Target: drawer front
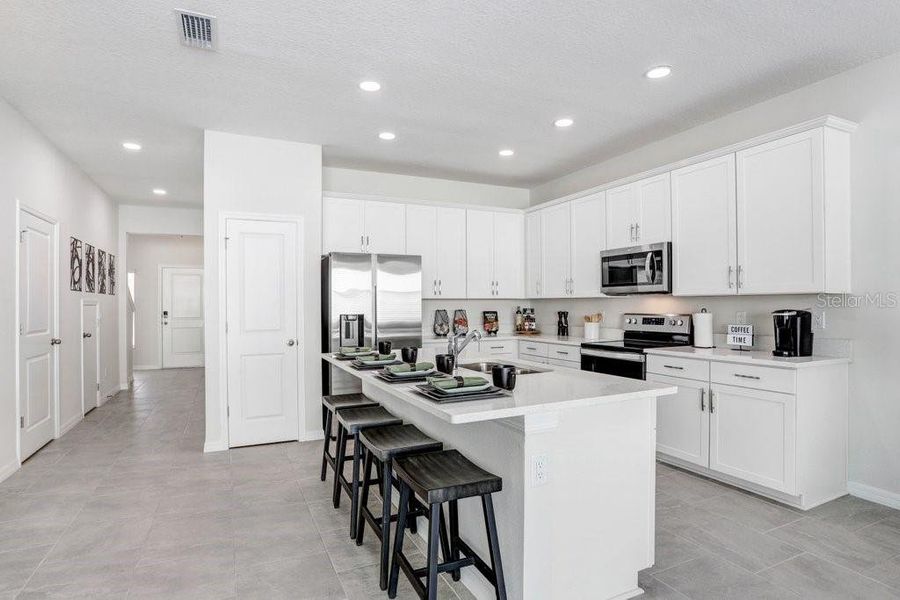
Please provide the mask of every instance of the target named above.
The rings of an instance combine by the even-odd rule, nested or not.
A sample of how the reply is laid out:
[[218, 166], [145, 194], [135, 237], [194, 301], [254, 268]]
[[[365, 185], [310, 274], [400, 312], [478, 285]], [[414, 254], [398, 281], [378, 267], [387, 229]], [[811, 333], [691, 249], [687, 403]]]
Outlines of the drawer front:
[[579, 367], [581, 358], [580, 353], [580, 347], [560, 344], [547, 344], [547, 356], [552, 360], [568, 361], [578, 363]]
[[580, 370], [580, 362], [576, 362], [567, 360], [561, 360], [553, 358], [548, 358], [550, 359], [546, 359], [546, 364], [554, 366], [563, 367], [578, 370]]
[[519, 353], [522, 355], [544, 357], [548, 356], [548, 343], [525, 341], [519, 341]]
[[647, 366], [647, 372], [668, 376], [691, 379], [703, 381], [708, 381], [710, 373], [710, 363], [705, 360], [688, 359], [668, 356], [648, 355]]
[[712, 362], [710, 378], [712, 382], [754, 389], [768, 390], [777, 392], [793, 394], [796, 389], [796, 374], [794, 370], [729, 363]]
[[494, 355], [514, 355], [516, 352], [516, 341], [502, 341], [483, 339], [480, 343], [480, 349], [483, 354]]

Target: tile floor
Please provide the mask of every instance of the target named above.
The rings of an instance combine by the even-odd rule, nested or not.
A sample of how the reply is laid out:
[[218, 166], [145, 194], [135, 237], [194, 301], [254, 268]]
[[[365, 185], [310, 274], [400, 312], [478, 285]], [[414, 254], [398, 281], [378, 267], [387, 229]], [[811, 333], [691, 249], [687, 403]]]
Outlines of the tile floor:
[[[138, 372], [134, 390], [109, 401], [63, 437], [41, 450], [0, 486], [0, 598], [284, 598], [335, 599], [386, 598], [378, 588], [377, 549], [370, 534], [360, 549], [347, 538], [348, 502], [337, 512], [330, 506], [330, 487], [318, 480], [320, 444], [288, 443], [203, 455], [203, 375], [201, 370]], [[657, 564], [640, 575], [645, 599], [864, 598], [900, 598], [900, 512], [848, 496], [805, 514], [662, 465], [658, 472]], [[440, 598], [452, 600], [472, 598], [460, 585], [442, 578]], [[401, 576], [401, 598], [414, 597]]]

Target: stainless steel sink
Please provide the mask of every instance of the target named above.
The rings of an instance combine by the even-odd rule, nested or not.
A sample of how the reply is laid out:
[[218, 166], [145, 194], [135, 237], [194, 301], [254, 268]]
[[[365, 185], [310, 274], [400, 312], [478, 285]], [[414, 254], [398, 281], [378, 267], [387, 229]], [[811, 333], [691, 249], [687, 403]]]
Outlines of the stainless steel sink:
[[[459, 368], [466, 369], [483, 373], [490, 374], [494, 365], [503, 365], [508, 363], [496, 362], [478, 362], [474, 363], [459, 364]], [[530, 374], [550, 372], [550, 369], [542, 369], [516, 366], [515, 371], [517, 375], [525, 375]]]

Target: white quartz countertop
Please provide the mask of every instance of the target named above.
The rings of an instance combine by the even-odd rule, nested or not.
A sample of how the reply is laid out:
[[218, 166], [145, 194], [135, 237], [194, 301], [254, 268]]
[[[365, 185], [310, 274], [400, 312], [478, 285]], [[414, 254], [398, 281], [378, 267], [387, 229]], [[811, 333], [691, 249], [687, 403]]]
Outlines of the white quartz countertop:
[[719, 362], [723, 362], [793, 369], [851, 363], [850, 358], [840, 357], [814, 356], [789, 358], [772, 356], [771, 351], [758, 350], [740, 351], [727, 348], [713, 348], [672, 347], [668, 348], [657, 348], [645, 350], [645, 354], [709, 360]]
[[[552, 412], [627, 400], [674, 394], [678, 388], [674, 386], [564, 368], [557, 368], [522, 360], [502, 361], [507, 364], [539, 369], [545, 372], [517, 376], [516, 390], [501, 398], [440, 403], [430, 400], [414, 391], [416, 384], [388, 383], [374, 376], [377, 370], [359, 371], [350, 366], [350, 361], [339, 361], [329, 353], [324, 353], [322, 359], [368, 384], [386, 391], [449, 423], [457, 424], [470, 423]], [[490, 381], [491, 375], [459, 368], [458, 374], [464, 376], [482, 376]], [[482, 361], [496, 361], [496, 357], [463, 357], [463, 364]]]
[[[582, 343], [586, 341], [584, 338], [576, 336], [565, 336], [565, 337], [547, 334], [531, 335], [520, 335], [512, 333], [505, 333], [501, 332], [494, 336], [484, 336], [481, 342], [494, 340], [501, 341], [515, 340], [519, 341], [530, 342], [550, 343], [580, 347]], [[423, 336], [423, 344], [447, 343], [447, 337], [427, 336]]]

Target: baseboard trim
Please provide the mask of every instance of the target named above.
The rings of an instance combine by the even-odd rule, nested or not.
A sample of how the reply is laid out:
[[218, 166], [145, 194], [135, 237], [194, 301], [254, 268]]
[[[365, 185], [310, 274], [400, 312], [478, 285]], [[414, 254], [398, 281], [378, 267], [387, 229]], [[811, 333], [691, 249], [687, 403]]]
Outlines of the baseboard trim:
[[64, 435], [69, 431], [83, 419], [83, 415], [77, 415], [72, 419], [66, 423], [61, 426], [59, 436], [60, 438]]
[[223, 440], [218, 440], [216, 441], [209, 441], [205, 442], [204, 447], [204, 453], [218, 452], [223, 451], [227, 451], [229, 448], [227, 443]]
[[324, 439], [324, 432], [321, 430], [315, 430], [311, 431], [302, 432], [298, 440], [298, 441], [302, 442], [315, 441], [320, 441]]
[[15, 460], [0, 467], [0, 482], [4, 481], [17, 471], [18, 471], [21, 465], [19, 464], [18, 460]]
[[848, 491], [851, 495], [896, 509], [900, 509], [900, 493], [890, 492], [890, 491], [860, 483], [850, 481], [847, 485]]
[[153, 370], [160, 370], [161, 366], [157, 364], [155, 365], [134, 365], [132, 369], [136, 371]]

